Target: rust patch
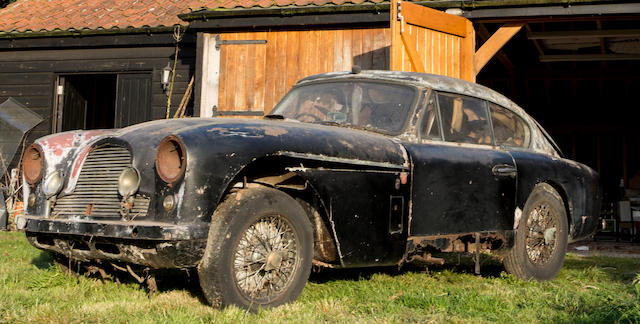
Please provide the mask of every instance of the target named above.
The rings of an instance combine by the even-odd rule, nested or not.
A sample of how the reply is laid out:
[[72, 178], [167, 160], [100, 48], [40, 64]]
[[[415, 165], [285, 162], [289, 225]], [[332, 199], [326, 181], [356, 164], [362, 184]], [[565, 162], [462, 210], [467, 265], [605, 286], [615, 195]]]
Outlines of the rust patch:
[[94, 206], [93, 204], [89, 204], [88, 206], [87, 204], [87, 207], [85, 211], [85, 216], [90, 216], [92, 212]]

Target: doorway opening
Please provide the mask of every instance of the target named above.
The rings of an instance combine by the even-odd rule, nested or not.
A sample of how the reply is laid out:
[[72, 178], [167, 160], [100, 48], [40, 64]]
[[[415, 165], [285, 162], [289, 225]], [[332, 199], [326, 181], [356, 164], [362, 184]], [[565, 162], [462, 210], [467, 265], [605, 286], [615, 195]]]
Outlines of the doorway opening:
[[115, 122], [116, 118], [116, 101], [117, 75], [113, 74], [84, 74], [80, 75], [69, 75], [59, 76], [58, 85], [58, 114], [56, 131], [65, 131], [79, 129], [89, 129], [112, 128], [116, 127]]
[[79, 74], [59, 75], [57, 83], [57, 98], [55, 114], [54, 132], [82, 129], [101, 129], [120, 128], [150, 120], [151, 116], [152, 84], [152, 76], [150, 72], [135, 72], [137, 73], [99, 74]]

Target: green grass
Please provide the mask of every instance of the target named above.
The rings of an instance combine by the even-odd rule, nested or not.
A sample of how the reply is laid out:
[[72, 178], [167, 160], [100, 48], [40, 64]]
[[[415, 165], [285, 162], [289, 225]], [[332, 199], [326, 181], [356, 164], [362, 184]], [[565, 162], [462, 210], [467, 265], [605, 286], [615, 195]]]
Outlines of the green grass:
[[179, 271], [161, 273], [158, 280], [160, 291], [150, 297], [144, 287], [133, 281], [116, 282], [84, 277], [75, 278], [66, 276], [52, 263], [47, 254], [30, 246], [22, 233], [0, 232], [0, 323], [30, 322], [65, 323], [91, 322], [102, 323], [128, 323], [271, 322], [342, 322], [405, 323], [409, 322], [510, 323], [563, 323], [586, 322], [609, 323], [640, 323], [640, 259], [568, 256], [563, 269], [557, 278], [549, 282], [524, 282], [504, 273], [499, 263], [489, 260], [483, 270], [483, 277], [473, 275], [473, 266], [465, 257], [460, 264], [433, 268], [428, 272], [418, 268], [404, 269], [324, 270], [313, 274], [297, 302], [277, 308], [252, 314], [236, 308], [215, 309], [206, 305], [195, 277]]

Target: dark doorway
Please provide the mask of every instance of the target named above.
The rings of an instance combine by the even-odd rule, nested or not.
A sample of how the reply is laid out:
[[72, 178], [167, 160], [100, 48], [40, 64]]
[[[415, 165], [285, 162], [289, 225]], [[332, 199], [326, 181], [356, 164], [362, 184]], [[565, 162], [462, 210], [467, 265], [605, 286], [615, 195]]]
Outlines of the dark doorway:
[[79, 129], [92, 129], [119, 128], [146, 121], [150, 119], [151, 99], [151, 73], [127, 73], [125, 74], [92, 74], [60, 75], [58, 81], [58, 100], [56, 132]]
[[63, 131], [81, 129], [115, 128], [115, 105], [117, 76], [112, 74], [99, 74], [97, 75], [73, 75], [61, 76], [59, 84], [63, 85], [63, 91], [62, 108], [62, 113], [58, 121], [59, 125], [58, 131]]

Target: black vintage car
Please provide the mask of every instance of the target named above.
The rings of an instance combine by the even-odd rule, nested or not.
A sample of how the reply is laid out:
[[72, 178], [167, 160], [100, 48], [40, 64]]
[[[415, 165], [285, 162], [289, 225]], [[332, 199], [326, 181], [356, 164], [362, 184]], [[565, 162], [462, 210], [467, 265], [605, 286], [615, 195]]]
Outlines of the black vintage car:
[[248, 308], [273, 306], [297, 299], [313, 266], [340, 268], [398, 265], [408, 262], [442, 263], [433, 252], [500, 252], [507, 271], [522, 279], [552, 280], [562, 266], [567, 243], [595, 232], [600, 202], [599, 176], [587, 166], [563, 158], [546, 132], [517, 105], [497, 93], [479, 85], [437, 75], [384, 71], [363, 71], [315, 75], [299, 81], [270, 114], [259, 120], [191, 118], [153, 121], [117, 130], [73, 131], [40, 138], [24, 154], [24, 193], [27, 211], [17, 222], [35, 247], [48, 251], [60, 264], [98, 264], [136, 271], [135, 265], [151, 268], [197, 268], [201, 287], [212, 305], [237, 305]]

